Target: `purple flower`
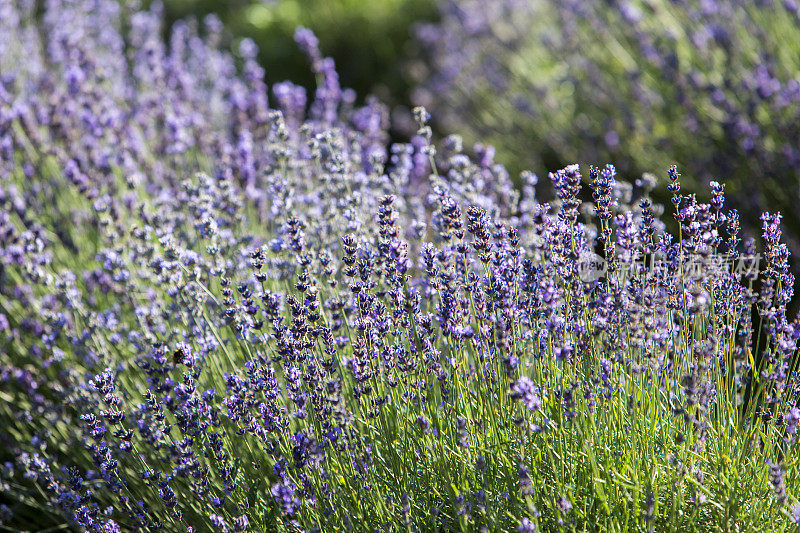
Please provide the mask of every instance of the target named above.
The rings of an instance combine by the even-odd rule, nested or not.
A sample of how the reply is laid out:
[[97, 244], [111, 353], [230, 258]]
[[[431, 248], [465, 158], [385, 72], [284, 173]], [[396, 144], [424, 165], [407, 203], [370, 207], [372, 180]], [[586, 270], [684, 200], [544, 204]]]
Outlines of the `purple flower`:
[[786, 415], [785, 413], [784, 418], [786, 425], [786, 433], [794, 438], [797, 432], [797, 427], [800, 422], [800, 409], [794, 406], [787, 410]]
[[209, 520], [216, 531], [223, 533], [227, 533], [229, 530], [226, 520], [221, 516], [216, 514], [212, 514], [209, 516]]
[[298, 27], [295, 31], [294, 38], [299, 47], [306, 53], [310, 55], [314, 53], [318, 53], [319, 42], [313, 32], [307, 28], [303, 27]]
[[796, 503], [791, 506], [790, 514], [793, 524], [798, 525], [800, 525], [800, 503]]
[[288, 482], [274, 484], [271, 489], [271, 493], [273, 497], [282, 509], [282, 512], [288, 515], [293, 515], [298, 511], [301, 504], [300, 500], [296, 497], [294, 486]]
[[511, 397], [516, 400], [520, 400], [527, 409], [535, 412], [540, 410], [542, 406], [541, 390], [527, 376], [522, 376], [512, 385], [511, 392]]
[[557, 504], [559, 509], [562, 513], [566, 513], [571, 510], [573, 506], [571, 502], [566, 498], [560, 494], [557, 500]]
[[519, 533], [535, 533], [537, 530], [535, 523], [525, 516], [520, 522], [517, 528]]

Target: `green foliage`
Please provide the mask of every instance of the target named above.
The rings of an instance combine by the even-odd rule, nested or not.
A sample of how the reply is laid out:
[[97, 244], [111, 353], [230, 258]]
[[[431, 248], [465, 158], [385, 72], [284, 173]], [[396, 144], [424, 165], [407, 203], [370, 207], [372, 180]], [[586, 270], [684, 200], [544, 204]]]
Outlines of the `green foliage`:
[[214, 0], [166, 0], [167, 14], [171, 21], [191, 15], [200, 16], [213, 12], [219, 15], [234, 37], [251, 37], [260, 48], [259, 61], [265, 66], [267, 81], [271, 83], [288, 79], [310, 88], [314, 88], [314, 80], [307, 67], [307, 62], [294, 43], [293, 34], [297, 26], [309, 27], [319, 37], [323, 53], [334, 58], [344, 86], [355, 89], [360, 98], [374, 92], [390, 103], [407, 101], [409, 83], [400, 59], [411, 44], [410, 26], [417, 21], [434, 19], [435, 15], [435, 3], [431, 0], [287, 0], [265, 1], [233, 0], [229, 2], [218, 2]]

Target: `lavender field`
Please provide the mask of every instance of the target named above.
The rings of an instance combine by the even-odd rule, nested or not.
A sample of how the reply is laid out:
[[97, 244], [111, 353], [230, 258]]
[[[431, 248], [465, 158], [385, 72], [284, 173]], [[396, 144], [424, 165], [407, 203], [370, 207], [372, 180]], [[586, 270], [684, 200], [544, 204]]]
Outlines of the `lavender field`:
[[800, 528], [800, 468], [797, 435], [800, 418], [800, 324], [794, 292], [798, 263], [800, 180], [800, 8], [794, 2], [682, 0], [556, 2], [545, 0], [441, 1], [439, 18], [410, 27], [423, 56], [397, 58], [419, 78], [407, 109], [349, 89], [313, 31], [299, 25], [292, 33], [315, 86], [273, 81], [254, 40], [233, 36], [215, 14], [166, 25], [163, 6], [104, 0], [0, 0], [0, 531], [326, 532], [330, 531], [705, 532], [796, 531]]

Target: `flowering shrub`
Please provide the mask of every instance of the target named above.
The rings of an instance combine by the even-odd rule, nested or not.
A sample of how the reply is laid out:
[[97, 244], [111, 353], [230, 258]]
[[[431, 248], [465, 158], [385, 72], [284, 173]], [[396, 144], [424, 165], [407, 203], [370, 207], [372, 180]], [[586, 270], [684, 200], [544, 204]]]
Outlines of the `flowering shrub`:
[[[757, 275], [737, 264], [755, 261], [753, 242], [740, 242], [737, 213], [725, 209], [723, 186], [713, 183], [710, 205], [682, 193], [676, 169], [667, 173], [680, 233], [666, 233], [646, 180], [635, 189], [617, 181], [614, 167], [567, 167], [549, 176], [559, 199], [551, 204], [537, 202], [531, 173], [520, 193], [486, 147], [467, 158], [457, 136], [434, 148], [425, 110], [415, 110], [419, 133], [411, 143], [386, 147], [386, 112], [376, 101], [355, 109], [312, 33], [300, 28], [295, 36], [321, 83], [312, 99], [291, 83], [265, 88], [252, 44], [244, 40], [235, 56], [217, 49], [218, 21], [177, 25], [166, 47], [159, 38], [159, 12], [127, 10], [114, 1], [49, 1], [40, 19], [34, 7], [4, 0], [0, 8], [0, 68], [0, 475], [2, 524], [12, 531], [60, 522], [84, 531], [445, 530], [722, 530], [785, 529], [800, 521], [798, 500], [796, 352], [800, 326], [785, 315], [792, 285], [777, 215], [764, 215], [764, 256]], [[592, 203], [580, 202], [583, 171], [591, 185]]]
[[[441, 0], [442, 23], [420, 26], [418, 33], [431, 55], [428, 70], [422, 70], [418, 101], [436, 109], [435, 117], [450, 131], [467, 131], [472, 139], [496, 144], [504, 159], [525, 167], [551, 167], [558, 162], [580, 160], [590, 162], [614, 161], [623, 173], [659, 172], [673, 163], [693, 175], [685, 185], [701, 194], [710, 180], [725, 180], [732, 203], [740, 210], [745, 228], [757, 231], [761, 211], [778, 209], [791, 213], [800, 194], [800, 151], [795, 140], [800, 136], [800, 41], [800, 8], [794, 0], [772, 0], [720, 2], [711, 0], [581, 0], [528, 2], [515, 0], [488, 3], [475, 0]], [[800, 251], [800, 219], [786, 220], [790, 247]]]

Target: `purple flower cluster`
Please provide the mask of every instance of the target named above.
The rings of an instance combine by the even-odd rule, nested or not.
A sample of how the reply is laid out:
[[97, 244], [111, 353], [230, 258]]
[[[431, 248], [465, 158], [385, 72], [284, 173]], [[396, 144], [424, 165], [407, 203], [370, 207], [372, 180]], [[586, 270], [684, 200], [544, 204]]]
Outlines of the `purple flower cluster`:
[[[635, 189], [617, 180], [615, 167], [588, 168], [592, 191], [583, 194], [582, 168], [573, 164], [549, 175], [557, 200], [541, 204], [535, 196], [536, 176], [527, 173], [521, 193], [488, 146], [477, 146], [471, 159], [455, 135], [434, 146], [426, 110], [415, 110], [418, 132], [409, 143], [387, 146], [387, 111], [374, 100], [357, 109], [309, 31], [298, 30], [297, 37], [321, 83], [310, 102], [301, 89], [286, 83], [267, 89], [251, 43], [241, 42], [236, 55], [223, 51], [218, 20], [178, 23], [166, 44], [160, 38], [159, 7], [144, 11], [110, 0], [51, 0], [40, 16], [34, 3], [0, 2], [5, 38], [0, 49], [0, 480], [4, 501], [0, 518], [12, 528], [32, 529], [30, 509], [42, 510], [40, 518], [86, 531], [176, 531], [458, 529], [550, 530], [634, 520], [685, 527], [690, 516], [711, 524], [728, 519], [788, 521], [798, 492], [795, 461], [798, 377], [795, 363], [800, 324], [786, 312], [793, 284], [777, 215], [764, 215], [765, 271], [758, 284], [736, 273], [687, 268], [720, 255], [731, 256], [753, 247], [738, 238], [738, 220], [716, 185], [711, 205], [679, 194], [678, 174], [671, 170], [678, 235], [667, 233], [645, 182]], [[589, 254], [602, 255], [608, 270], [588, 280], [580, 267]], [[746, 502], [729, 487], [746, 484], [763, 498]], [[670, 268], [657, 269], [637, 259], [657, 254]], [[734, 457], [742, 457], [739, 470], [727, 468]]]

